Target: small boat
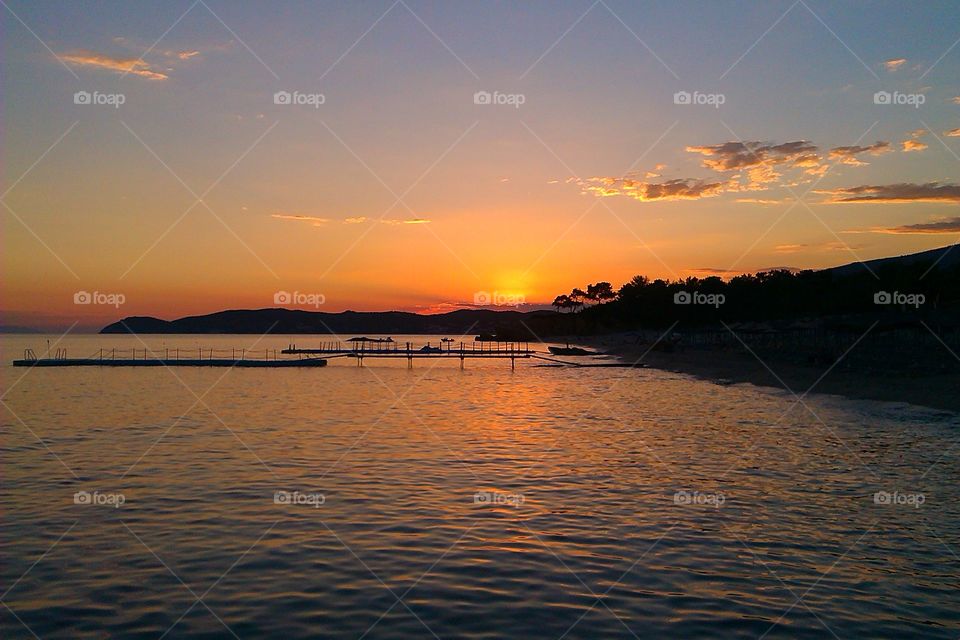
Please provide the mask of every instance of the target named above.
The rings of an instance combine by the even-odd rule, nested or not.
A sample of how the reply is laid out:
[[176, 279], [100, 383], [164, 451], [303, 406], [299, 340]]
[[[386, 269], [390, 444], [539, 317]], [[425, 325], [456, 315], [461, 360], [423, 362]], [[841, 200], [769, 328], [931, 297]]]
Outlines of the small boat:
[[445, 338], [441, 338], [441, 342], [446, 343], [451, 343], [455, 342], [455, 340], [451, 338], [449, 338], [443, 337]]
[[566, 347], [548, 346], [548, 349], [551, 354], [561, 356], [581, 356], [602, 355], [597, 352], [590, 351], [577, 347], [570, 347], [568, 344]]

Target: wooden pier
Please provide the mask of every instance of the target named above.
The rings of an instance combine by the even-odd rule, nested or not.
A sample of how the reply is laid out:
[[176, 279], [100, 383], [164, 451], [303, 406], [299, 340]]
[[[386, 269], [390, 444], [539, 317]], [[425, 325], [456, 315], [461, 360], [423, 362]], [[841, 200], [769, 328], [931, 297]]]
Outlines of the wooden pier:
[[515, 368], [515, 360], [540, 356], [538, 352], [530, 348], [529, 343], [511, 342], [484, 342], [464, 343], [442, 342], [435, 346], [431, 342], [419, 347], [410, 342], [403, 343], [395, 342], [358, 342], [354, 343], [330, 342], [322, 344], [317, 348], [299, 348], [295, 345], [290, 345], [280, 353], [287, 355], [325, 355], [329, 357], [352, 357], [357, 359], [358, 366], [362, 366], [363, 358], [405, 358], [408, 362], [408, 368], [412, 368], [414, 359], [431, 358], [448, 358], [459, 359], [462, 370], [465, 359], [511, 359], [511, 368]]
[[66, 349], [58, 349], [55, 354], [37, 357], [31, 348], [24, 351], [24, 358], [12, 361], [15, 367], [68, 367], [91, 366], [120, 367], [251, 367], [260, 368], [325, 367], [330, 359], [344, 357], [356, 359], [358, 366], [362, 366], [365, 358], [402, 358], [407, 360], [408, 368], [413, 368], [414, 359], [459, 359], [462, 370], [467, 359], [510, 359], [511, 369], [515, 369], [517, 359], [536, 359], [549, 362], [556, 366], [588, 367], [593, 366], [625, 366], [617, 363], [589, 364], [560, 360], [531, 348], [529, 343], [511, 342], [485, 342], [465, 343], [442, 342], [438, 345], [388, 342], [352, 343], [331, 342], [321, 343], [319, 347], [301, 348], [291, 344], [285, 350], [265, 349], [256, 351], [245, 349], [167, 348], [157, 351], [147, 349], [102, 349], [87, 357], [75, 358], [67, 357]]
[[199, 348], [195, 350], [184, 350], [181, 358], [181, 349], [164, 349], [162, 353], [144, 349], [119, 350], [115, 349], [101, 350], [94, 356], [82, 358], [68, 358], [65, 349], [58, 349], [54, 356], [37, 357], [31, 349], [25, 350], [24, 358], [11, 362], [16, 367], [67, 367], [90, 366], [125, 367], [247, 367], [270, 368], [301, 367], [322, 367], [328, 364], [326, 358], [277, 358], [276, 350], [265, 349], [259, 352], [248, 351], [244, 349], [219, 350]]

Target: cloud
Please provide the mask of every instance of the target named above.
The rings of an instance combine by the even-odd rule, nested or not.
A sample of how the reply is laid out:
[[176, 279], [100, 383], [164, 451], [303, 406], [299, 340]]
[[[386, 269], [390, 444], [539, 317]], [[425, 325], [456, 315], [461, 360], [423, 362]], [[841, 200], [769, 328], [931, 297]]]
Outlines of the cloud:
[[625, 196], [644, 202], [670, 200], [692, 200], [717, 196], [729, 189], [730, 183], [726, 181], [709, 181], [690, 178], [669, 180], [661, 183], [647, 182], [628, 178], [594, 177], [580, 182], [584, 191], [592, 193], [598, 197]]
[[954, 103], [960, 105], [960, 96], [956, 96], [951, 99], [951, 101]]
[[296, 214], [275, 213], [270, 216], [277, 219], [292, 221], [312, 223], [313, 226], [321, 226], [330, 221], [329, 219], [320, 217]]
[[746, 183], [734, 190], [763, 190], [769, 184], [777, 181], [782, 176], [777, 168], [804, 168], [808, 174], [817, 174], [823, 169], [817, 147], [810, 142], [801, 140], [777, 144], [769, 144], [756, 141], [746, 142], [727, 142], [716, 145], [686, 147], [686, 151], [700, 154], [705, 157], [702, 163], [703, 167], [719, 172], [746, 171]]
[[755, 142], [728, 142], [716, 145], [686, 147], [686, 151], [701, 154], [707, 157], [703, 162], [703, 166], [718, 171], [730, 171], [762, 166], [773, 166], [787, 164], [798, 166], [808, 166], [812, 163], [820, 164], [816, 146], [807, 141], [794, 141], [776, 145]]
[[900, 67], [908, 61], [904, 58], [892, 58], [894, 59], [889, 59], [883, 62], [886, 70], [891, 72], [896, 71]]
[[380, 221], [384, 224], [393, 225], [398, 225], [405, 224], [409, 225], [420, 224], [427, 224], [431, 222], [431, 221], [427, 219], [417, 218], [407, 219], [402, 220], [398, 219], [384, 219]]
[[349, 217], [342, 221], [346, 224], [359, 224], [364, 222], [368, 219], [364, 216], [357, 217]]
[[788, 202], [792, 202], [792, 199], [785, 199], [781, 200], [775, 199], [747, 198], [737, 198], [734, 202], [750, 204], [771, 205], [782, 204]]
[[842, 164], [857, 166], [869, 164], [856, 157], [860, 154], [867, 153], [874, 156], [889, 152], [892, 150], [890, 143], [885, 141], [879, 141], [871, 145], [865, 146], [854, 145], [852, 146], [841, 146], [830, 149], [828, 157]]
[[937, 220], [931, 222], [897, 226], [895, 227], [876, 227], [864, 230], [855, 230], [845, 231], [842, 233], [859, 233], [902, 234], [928, 235], [933, 234], [960, 234], [960, 216]]
[[956, 129], [949, 130], [944, 132], [944, 135], [950, 137], [960, 137], [960, 128], [956, 128]]
[[190, 51], [181, 51], [176, 53], [176, 57], [181, 60], [187, 60], [195, 56], [199, 55], [200, 51], [192, 50]]
[[867, 185], [831, 190], [819, 191], [815, 192], [832, 196], [826, 202], [839, 203], [885, 203], [908, 202], [925, 202], [932, 203], [953, 202], [960, 203], [960, 185], [932, 182], [924, 184], [902, 183], [887, 185]]
[[64, 62], [83, 67], [89, 67], [109, 70], [119, 73], [127, 73], [153, 80], [163, 80], [169, 78], [166, 74], [153, 69], [143, 60], [136, 58], [128, 58], [118, 57], [87, 50], [79, 50], [74, 52], [57, 56]]
[[858, 246], [852, 246], [840, 241], [832, 241], [830, 242], [815, 244], [790, 244], [778, 245], [774, 247], [774, 251], [778, 253], [795, 253], [801, 251], [813, 252], [832, 251], [847, 251], [862, 248]]
[[685, 269], [685, 271], [696, 274], [700, 276], [735, 276], [747, 274], [776, 271], [788, 271], [792, 273], [797, 273], [802, 270], [796, 267], [784, 266], [775, 266], [773, 267], [767, 267], [756, 269], [727, 269], [705, 268], [693, 268]]
[[927, 149], [928, 145], [915, 139], [909, 139], [902, 142], [903, 151], [906, 152], [917, 151], [921, 151]]

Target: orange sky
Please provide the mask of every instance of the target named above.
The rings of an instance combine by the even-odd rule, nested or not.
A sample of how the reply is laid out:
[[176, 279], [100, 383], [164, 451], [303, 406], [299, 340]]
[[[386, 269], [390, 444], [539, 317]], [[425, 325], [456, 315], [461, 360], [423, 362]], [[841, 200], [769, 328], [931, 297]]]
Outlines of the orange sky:
[[[353, 7], [282, 12], [271, 23], [241, 7], [224, 17], [233, 33], [203, 10], [192, 12], [153, 48], [158, 29], [135, 6], [95, 19], [67, 3], [42, 13], [26, 3], [14, 8], [34, 32], [10, 24], [4, 68], [3, 324], [92, 328], [128, 315], [182, 316], [232, 308], [270, 308], [278, 291], [314, 294], [324, 311], [397, 309], [434, 312], [471, 304], [485, 296], [546, 305], [559, 293], [604, 279], [618, 286], [637, 274], [669, 278], [780, 267], [815, 268], [943, 246], [960, 238], [958, 55], [939, 56], [952, 40], [942, 16], [877, 13], [877, 20], [924, 36], [895, 46], [862, 29], [843, 33], [851, 52], [800, 10], [784, 19], [774, 37], [758, 39], [778, 16], [759, 4], [735, 21], [711, 8], [681, 44], [674, 36], [683, 21], [683, 8], [659, 7], [644, 17], [627, 8], [619, 21], [606, 12], [591, 13], [566, 33], [580, 12], [532, 6], [522, 11], [462, 14], [434, 4], [423, 15]], [[73, 303], [80, 291], [123, 295], [123, 305]], [[824, 18], [844, 24], [846, 8]]]

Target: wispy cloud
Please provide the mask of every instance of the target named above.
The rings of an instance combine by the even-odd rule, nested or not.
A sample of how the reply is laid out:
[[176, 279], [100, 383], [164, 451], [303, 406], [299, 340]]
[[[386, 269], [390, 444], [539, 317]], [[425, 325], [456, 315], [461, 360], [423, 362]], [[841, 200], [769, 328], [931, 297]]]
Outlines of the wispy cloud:
[[78, 50], [73, 52], [59, 55], [60, 59], [66, 63], [82, 67], [87, 67], [107, 70], [123, 74], [127, 73], [153, 80], [164, 80], [168, 78], [167, 74], [153, 68], [143, 60], [136, 58], [119, 57], [88, 50]]
[[820, 160], [816, 146], [809, 142], [801, 140], [777, 144], [769, 144], [756, 141], [748, 142], [726, 142], [718, 145], [692, 146], [686, 147], [686, 151], [700, 154], [706, 157], [703, 161], [703, 166], [718, 171], [731, 171], [760, 166], [776, 166], [780, 165], [809, 166], [818, 165]]
[[883, 62], [883, 64], [887, 71], [893, 72], [898, 69], [908, 61], [904, 58], [892, 58], [894, 59], [889, 59]]
[[841, 146], [833, 148], [829, 151], [829, 158], [843, 164], [858, 166], [866, 165], [867, 163], [857, 157], [858, 155], [866, 153], [875, 156], [892, 151], [891, 143], [884, 141], [879, 141], [871, 145], [865, 146], [854, 145], [852, 146]]
[[310, 223], [314, 226], [321, 226], [331, 221], [327, 218], [307, 215], [280, 213], [275, 213], [270, 216], [277, 219], [289, 221], [304, 222]]
[[927, 144], [920, 141], [919, 139], [927, 134], [927, 129], [917, 129], [907, 133], [909, 134], [910, 138], [902, 142], [902, 150], [905, 152], [922, 151], [928, 148]]
[[932, 203], [955, 202], [960, 203], [960, 185], [932, 182], [923, 184], [903, 183], [884, 185], [867, 185], [830, 190], [816, 191], [816, 193], [830, 195], [828, 202], [837, 203], [881, 203], [926, 202]]
[[848, 251], [852, 249], [862, 248], [858, 246], [852, 246], [846, 243], [837, 241], [814, 244], [788, 244], [778, 245], [773, 248], [776, 253], [796, 253], [801, 251], [808, 252], [813, 252]]
[[346, 224], [360, 224], [366, 221], [368, 217], [362, 216], [357, 217], [349, 217], [342, 221]]
[[645, 202], [667, 200], [693, 200], [720, 195], [730, 187], [728, 181], [708, 181], [689, 178], [668, 180], [660, 183], [648, 182], [628, 178], [594, 177], [580, 182], [582, 189], [601, 197], [624, 196]]
[[794, 274], [802, 270], [800, 268], [787, 266], [774, 266], [772, 267], [766, 267], [755, 269], [729, 269], [707, 268], [689, 268], [684, 271], [700, 276], [706, 276], [731, 277], [746, 274], [775, 271], [788, 271]]
[[737, 198], [734, 202], [748, 204], [771, 205], [783, 204], [789, 202], [793, 202], [792, 198], [783, 199], [757, 198]]
[[904, 152], [921, 151], [927, 149], [928, 145], [916, 139], [909, 139], [902, 142], [902, 148]]
[[385, 219], [381, 220], [382, 223], [390, 225], [399, 225], [404, 224], [408, 225], [419, 224], [427, 224], [431, 222], [431, 221], [427, 219], [417, 218], [411, 219]]
[[898, 235], [902, 234], [919, 235], [944, 234], [960, 234], [960, 216], [921, 223], [891, 227], [877, 227], [865, 230], [855, 230], [844, 232], [847, 233], [869, 233], [892, 234]]
[[944, 132], [944, 135], [950, 137], [960, 137], [960, 128], [958, 128], [954, 129], [948, 130]]

